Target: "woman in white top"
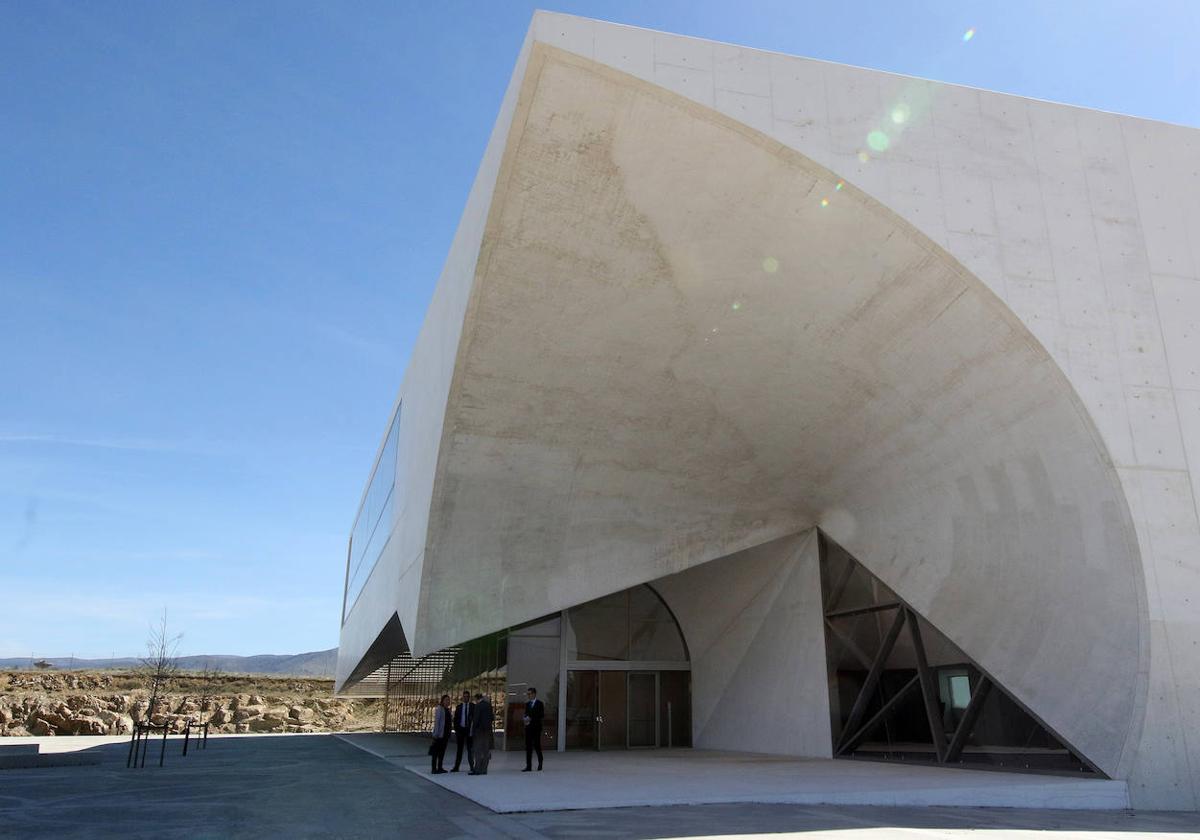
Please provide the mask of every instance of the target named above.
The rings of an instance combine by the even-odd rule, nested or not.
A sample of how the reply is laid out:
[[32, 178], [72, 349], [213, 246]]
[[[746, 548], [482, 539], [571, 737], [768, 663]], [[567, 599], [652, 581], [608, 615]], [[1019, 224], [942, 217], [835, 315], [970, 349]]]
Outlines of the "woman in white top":
[[438, 774], [447, 772], [443, 767], [443, 761], [452, 730], [452, 715], [450, 707], [450, 698], [448, 694], [443, 694], [435, 711], [434, 726], [432, 732], [433, 742], [429, 752], [432, 764], [431, 769], [432, 774]]

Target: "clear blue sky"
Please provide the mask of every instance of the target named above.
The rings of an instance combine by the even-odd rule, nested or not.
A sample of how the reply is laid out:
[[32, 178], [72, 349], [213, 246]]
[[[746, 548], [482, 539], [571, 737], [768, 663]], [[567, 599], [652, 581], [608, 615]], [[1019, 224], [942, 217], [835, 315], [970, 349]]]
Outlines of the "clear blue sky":
[[[534, 6], [523, 2], [7, 2], [0, 8], [0, 656], [139, 654], [151, 619], [164, 605], [187, 653], [297, 653], [336, 645], [347, 536], [365, 478]], [[545, 2], [560, 11], [1193, 125], [1200, 125], [1200, 3], [1195, 0], [860, 1]]]

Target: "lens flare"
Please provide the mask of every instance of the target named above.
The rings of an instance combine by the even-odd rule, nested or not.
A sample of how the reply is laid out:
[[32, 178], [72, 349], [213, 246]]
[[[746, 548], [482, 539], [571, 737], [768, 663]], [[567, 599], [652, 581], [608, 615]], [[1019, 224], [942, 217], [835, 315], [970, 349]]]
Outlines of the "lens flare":
[[857, 157], [860, 162], [864, 164], [870, 161], [870, 156], [868, 152], [864, 150], [860, 150], [857, 154]]
[[963, 42], [967, 42], [971, 40], [976, 33], [976, 29], [972, 27], [967, 29], [964, 33], [962, 37]]
[[741, 309], [742, 305], [740, 301], [734, 301], [731, 305], [732, 310], [737, 311]]
[[821, 207], [828, 207], [829, 205], [829, 200], [826, 198], [821, 198], [820, 203]]
[[840, 191], [844, 189], [845, 183], [844, 181], [839, 180], [836, 185], [835, 188], [836, 191]]
[[880, 152], [886, 151], [890, 144], [889, 136], [881, 130], [874, 130], [868, 135], [867, 140], [868, 145], [873, 151]]
[[779, 268], [779, 262], [775, 257], [768, 256], [762, 260], [762, 267], [763, 271], [769, 274], [773, 274], [777, 272]]
[[905, 104], [899, 104], [892, 109], [890, 117], [893, 123], [897, 125], [904, 125], [908, 120], [911, 113], [909, 106]]

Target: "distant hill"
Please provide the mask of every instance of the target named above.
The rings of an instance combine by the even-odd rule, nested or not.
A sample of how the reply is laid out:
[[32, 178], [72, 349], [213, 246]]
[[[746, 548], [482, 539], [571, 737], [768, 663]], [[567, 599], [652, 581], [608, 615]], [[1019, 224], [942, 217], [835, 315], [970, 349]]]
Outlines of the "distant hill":
[[[287, 675], [291, 676], [332, 677], [335, 671], [337, 648], [327, 650], [290, 655], [275, 655], [267, 654], [247, 656], [223, 655], [203, 655], [179, 657], [180, 667], [185, 670], [201, 670], [206, 666], [216, 668], [226, 673]], [[123, 668], [137, 667], [140, 663], [138, 659], [130, 657], [111, 659], [84, 659], [68, 657], [37, 657], [36, 661], [47, 661], [57, 670], [69, 670]], [[33, 660], [28, 657], [0, 659], [0, 669], [31, 669]]]

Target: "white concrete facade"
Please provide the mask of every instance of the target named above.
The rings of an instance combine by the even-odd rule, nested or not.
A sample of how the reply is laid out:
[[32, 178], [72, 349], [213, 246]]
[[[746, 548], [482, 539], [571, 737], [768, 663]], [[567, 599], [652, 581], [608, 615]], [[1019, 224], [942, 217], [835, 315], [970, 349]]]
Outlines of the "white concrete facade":
[[[816, 534], [811, 530], [799, 536], [785, 538], [655, 581], [655, 588], [671, 608], [689, 645], [692, 665], [693, 743], [698, 748], [739, 751], [751, 747], [761, 753], [797, 756], [830, 757], [828, 690], [824, 682], [810, 678], [825, 671], [825, 655]], [[747, 686], [752, 687], [756, 707], [764, 720], [787, 720], [788, 726], [748, 732], [745, 719], [729, 712], [745, 700]]]
[[[1190, 465], [1200, 465], [1200, 131], [561, 15], [536, 14], [404, 383], [393, 536], [343, 626], [338, 677], [344, 685], [393, 614], [416, 652], [426, 652], [651, 580], [678, 617], [692, 650], [696, 745], [828, 756], [821, 709], [776, 749], [738, 741], [710, 711], [737, 685], [758, 697], [781, 689], [827, 697], [811, 527], [821, 526], [1108, 775], [1127, 780], [1136, 807], [1196, 808], [1200, 802], [1200, 478]], [[802, 650], [796, 670], [772, 671], [784, 647]]]

